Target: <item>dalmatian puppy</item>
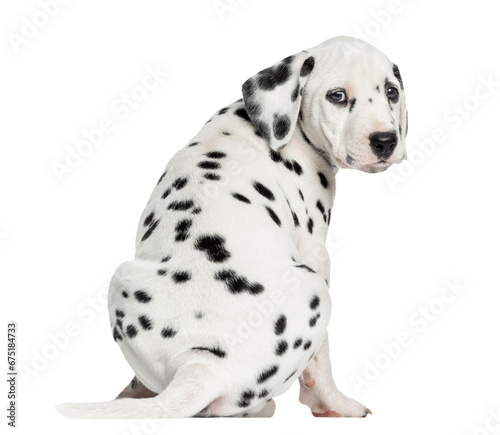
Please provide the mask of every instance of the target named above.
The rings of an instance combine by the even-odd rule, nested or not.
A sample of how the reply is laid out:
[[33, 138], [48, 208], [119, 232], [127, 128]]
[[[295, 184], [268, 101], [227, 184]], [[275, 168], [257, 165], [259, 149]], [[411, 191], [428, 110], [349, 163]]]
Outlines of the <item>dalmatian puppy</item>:
[[141, 217], [137, 235], [135, 259], [121, 264], [112, 278], [109, 291], [109, 309], [112, 334], [136, 376], [115, 401], [96, 403], [59, 405], [60, 413], [73, 418], [157, 418], [203, 416], [271, 416], [275, 410], [272, 398], [284, 393], [297, 378], [300, 383], [300, 402], [308, 406], [315, 416], [342, 417], [365, 417], [370, 411], [363, 405], [341, 394], [332, 378], [327, 333], [331, 310], [329, 291], [329, 261], [325, 243], [335, 191], [335, 176], [339, 168], [352, 168], [377, 173], [404, 159], [407, 115], [403, 85], [398, 67], [372, 45], [349, 37], [336, 37], [308, 50], [292, 55], [248, 79], [242, 86], [242, 99], [217, 111], [194, 138], [173, 157], [162, 174]]

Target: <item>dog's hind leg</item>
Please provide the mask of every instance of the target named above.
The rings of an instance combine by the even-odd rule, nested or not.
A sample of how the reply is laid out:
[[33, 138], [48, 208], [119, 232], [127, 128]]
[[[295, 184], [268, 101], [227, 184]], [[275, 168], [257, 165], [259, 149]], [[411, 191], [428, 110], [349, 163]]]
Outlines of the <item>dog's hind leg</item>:
[[158, 394], [150, 390], [135, 376], [132, 380], [122, 391], [115, 399], [131, 398], [138, 399], [154, 397]]
[[86, 403], [70, 403], [58, 405], [57, 409], [64, 415], [69, 418], [96, 419], [131, 418], [182, 418], [196, 415], [223, 392], [223, 388], [220, 376], [221, 371], [215, 367], [200, 363], [190, 363], [182, 366], [178, 369], [172, 381], [165, 390], [154, 397], [140, 399], [126, 398], [106, 402]]

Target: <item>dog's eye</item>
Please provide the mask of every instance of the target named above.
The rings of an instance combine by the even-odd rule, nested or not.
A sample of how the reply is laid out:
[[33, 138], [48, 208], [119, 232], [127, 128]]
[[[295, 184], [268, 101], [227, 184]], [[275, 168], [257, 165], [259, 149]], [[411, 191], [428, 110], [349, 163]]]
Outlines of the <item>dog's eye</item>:
[[329, 91], [326, 96], [329, 101], [335, 104], [345, 105], [347, 102], [347, 95], [345, 91], [343, 90], [336, 89], [336, 90]]
[[387, 90], [387, 95], [390, 100], [395, 102], [396, 101], [398, 100], [399, 95], [399, 91], [394, 87], [389, 87]]

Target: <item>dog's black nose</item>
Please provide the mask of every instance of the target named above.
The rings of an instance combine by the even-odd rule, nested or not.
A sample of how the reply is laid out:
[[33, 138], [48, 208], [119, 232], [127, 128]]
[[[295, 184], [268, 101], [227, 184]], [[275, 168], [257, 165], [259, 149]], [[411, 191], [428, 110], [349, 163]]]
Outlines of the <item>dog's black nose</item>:
[[397, 144], [398, 139], [396, 133], [388, 132], [376, 132], [369, 135], [370, 146], [374, 154], [381, 159], [385, 160], [390, 157], [394, 150]]

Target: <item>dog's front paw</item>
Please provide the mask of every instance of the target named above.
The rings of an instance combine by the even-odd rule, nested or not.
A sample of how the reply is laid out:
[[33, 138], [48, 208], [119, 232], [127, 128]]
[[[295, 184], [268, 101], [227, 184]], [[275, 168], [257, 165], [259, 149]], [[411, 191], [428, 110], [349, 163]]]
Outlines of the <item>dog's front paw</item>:
[[330, 389], [316, 385], [309, 387], [301, 383], [299, 401], [310, 408], [314, 417], [365, 417], [369, 414], [372, 414], [370, 410], [360, 403], [346, 396], [335, 388]]

